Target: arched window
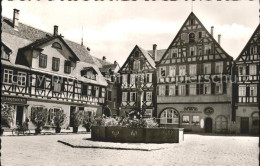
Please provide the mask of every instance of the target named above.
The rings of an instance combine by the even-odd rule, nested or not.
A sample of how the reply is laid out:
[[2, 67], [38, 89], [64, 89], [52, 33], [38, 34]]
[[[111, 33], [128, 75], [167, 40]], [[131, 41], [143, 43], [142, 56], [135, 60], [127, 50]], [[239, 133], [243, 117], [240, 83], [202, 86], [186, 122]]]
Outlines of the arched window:
[[194, 33], [190, 33], [189, 36], [189, 43], [194, 43], [195, 41], [195, 34]]
[[177, 111], [174, 109], [168, 108], [170, 109], [165, 109], [161, 114], [160, 119], [160, 123], [163, 124], [179, 124], [179, 115], [178, 111]]
[[52, 45], [53, 48], [62, 49], [61, 45], [57, 42], [54, 42]]

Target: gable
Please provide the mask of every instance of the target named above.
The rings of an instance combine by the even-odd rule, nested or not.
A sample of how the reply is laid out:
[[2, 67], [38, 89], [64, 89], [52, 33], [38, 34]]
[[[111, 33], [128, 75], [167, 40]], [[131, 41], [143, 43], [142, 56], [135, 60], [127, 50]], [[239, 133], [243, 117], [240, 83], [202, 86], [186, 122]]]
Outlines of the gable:
[[253, 61], [258, 60], [259, 62], [260, 56], [259, 58], [260, 54], [260, 24], [259, 24], [255, 31], [252, 35], [251, 37], [243, 49], [238, 57], [237, 56], [236, 62], [244, 62], [252, 60]]
[[188, 16], [188, 17], [177, 34], [159, 62], [158, 61], [158, 65], [186, 62], [193, 62], [202, 61], [215, 60], [232, 59], [232, 57], [227, 54], [216, 41], [213, 37], [207, 30], [193, 12]]
[[120, 73], [123, 72], [130, 72], [134, 70], [134, 67], [135, 63], [140, 63], [140, 69], [143, 70], [151, 70], [155, 69], [155, 63], [151, 56], [147, 51], [136, 45], [132, 51], [123, 65], [118, 72]]

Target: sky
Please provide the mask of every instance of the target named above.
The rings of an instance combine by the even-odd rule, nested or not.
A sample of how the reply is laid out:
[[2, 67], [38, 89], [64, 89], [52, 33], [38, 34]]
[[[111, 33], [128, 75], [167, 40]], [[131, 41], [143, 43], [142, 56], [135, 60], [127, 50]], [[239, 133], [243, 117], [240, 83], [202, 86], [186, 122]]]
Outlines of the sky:
[[107, 61], [113, 62], [116, 60], [122, 66], [131, 52], [133, 48], [137, 45], [147, 50], [152, 50], [152, 45], [157, 44], [157, 49], [166, 49], [170, 44], [188, 16], [192, 10], [209, 32], [211, 26], [214, 26], [214, 37], [217, 41], [218, 34], [221, 34], [221, 45], [226, 52], [233, 57], [236, 58], [242, 50], [259, 23], [259, 0], [249, 1], [243, 0], [234, 2], [230, 1], [172, 1], [148, 1], [141, 0], [124, 2], [120, 1], [110, 1], [96, 2], [93, 0], [72, 2], [55, 0], [50, 2], [46, 0], [25, 2], [18, 0], [10, 1], [4, 0], [2, 3], [2, 15], [12, 19], [13, 15], [13, 8], [20, 9], [19, 21], [48, 32], [53, 33], [53, 26], [58, 24], [60, 33], [67, 39], [80, 43], [83, 35], [84, 45], [91, 49], [91, 55], [101, 58], [106, 55]]

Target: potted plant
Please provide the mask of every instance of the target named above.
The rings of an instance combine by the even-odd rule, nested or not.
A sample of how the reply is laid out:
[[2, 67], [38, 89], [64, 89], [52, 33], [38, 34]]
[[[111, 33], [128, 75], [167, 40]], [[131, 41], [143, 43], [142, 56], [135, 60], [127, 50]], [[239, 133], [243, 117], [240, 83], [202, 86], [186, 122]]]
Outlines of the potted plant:
[[2, 127], [2, 124], [6, 124], [9, 128], [11, 125], [12, 120], [13, 122], [13, 115], [14, 109], [11, 107], [5, 104], [1, 104], [1, 135], [3, 134], [4, 130]]
[[47, 108], [41, 107], [33, 107], [32, 110], [31, 115], [31, 119], [32, 123], [36, 126], [35, 133], [36, 134], [40, 134], [43, 126], [44, 126], [47, 120]]
[[71, 115], [72, 123], [71, 121], [73, 128], [73, 133], [77, 133], [78, 132], [78, 128], [81, 123], [82, 119], [81, 118], [81, 113], [78, 111], [74, 111]]
[[56, 112], [56, 114], [54, 118], [55, 130], [56, 133], [60, 133], [61, 131], [61, 127], [64, 123], [66, 119], [66, 116], [63, 112], [63, 110], [59, 110], [61, 111]]

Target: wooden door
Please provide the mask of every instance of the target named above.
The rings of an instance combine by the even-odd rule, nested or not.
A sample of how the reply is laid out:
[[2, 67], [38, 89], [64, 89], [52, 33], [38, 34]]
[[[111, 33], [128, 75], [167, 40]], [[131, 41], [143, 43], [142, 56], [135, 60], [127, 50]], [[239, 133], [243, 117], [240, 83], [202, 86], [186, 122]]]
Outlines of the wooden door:
[[241, 117], [240, 128], [240, 133], [243, 134], [248, 134], [249, 132], [249, 118], [247, 117]]

